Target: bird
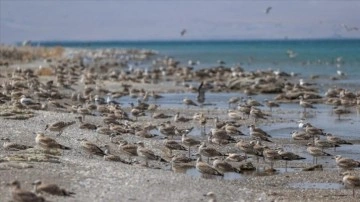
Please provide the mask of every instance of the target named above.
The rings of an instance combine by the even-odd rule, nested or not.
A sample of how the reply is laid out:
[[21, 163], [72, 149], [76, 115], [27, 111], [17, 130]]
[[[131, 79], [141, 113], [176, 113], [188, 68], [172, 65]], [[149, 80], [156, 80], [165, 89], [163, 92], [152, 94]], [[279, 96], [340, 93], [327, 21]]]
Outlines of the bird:
[[163, 142], [163, 144], [168, 150], [169, 148], [170, 154], [171, 157], [172, 155], [172, 151], [175, 150], [181, 150], [186, 151], [187, 149], [176, 141], [174, 140], [166, 140], [166, 138]]
[[254, 144], [251, 142], [246, 142], [245, 140], [241, 139], [240, 141], [235, 144], [235, 147], [239, 148], [240, 150], [244, 152], [246, 158], [247, 160], [247, 156], [248, 154], [255, 155], [257, 153], [254, 148]]
[[233, 172], [240, 173], [242, 172], [238, 169], [234, 167], [229, 163], [225, 161], [217, 159], [213, 161], [213, 167], [217, 170], [223, 173], [228, 172]]
[[10, 183], [7, 183], [6, 185], [11, 187], [11, 189], [12, 201], [17, 202], [45, 202], [46, 200], [41, 196], [37, 196], [35, 193], [21, 189], [21, 186], [19, 181], [15, 180]]
[[356, 176], [353, 176], [350, 172], [346, 171], [348, 172], [343, 173], [343, 177], [342, 182], [344, 183], [345, 187], [349, 187], [352, 188], [353, 192], [353, 196], [355, 199], [355, 188], [359, 188], [360, 186], [360, 178]]
[[217, 202], [217, 199], [215, 193], [211, 192], [209, 192], [203, 195], [208, 198], [209, 198], [208, 202]]
[[60, 136], [66, 127], [67, 128], [69, 126], [74, 124], [76, 122], [74, 121], [68, 122], [60, 121], [56, 121], [58, 122], [54, 122], [50, 124], [48, 124], [46, 125], [45, 130], [49, 129], [51, 131], [60, 132], [56, 135], [59, 136]]
[[198, 106], [195, 102], [190, 99], [186, 98], [183, 99], [183, 105], [184, 103], [187, 107], [188, 108], [191, 106]]
[[186, 170], [186, 169], [194, 167], [193, 163], [192, 162], [193, 159], [192, 159], [188, 157], [184, 154], [180, 154], [180, 155], [173, 156], [170, 162], [171, 162], [171, 167], [174, 172], [176, 172], [180, 170]]
[[138, 156], [143, 158], [145, 161], [145, 165], [148, 166], [148, 160], [158, 160], [163, 162], [167, 162], [166, 160], [159, 156], [155, 154], [152, 150], [145, 148], [144, 143], [142, 142], [137, 142], [138, 147], [137, 148], [137, 152]]
[[228, 123], [226, 123], [223, 127], [224, 130], [225, 128], [226, 133], [230, 135], [235, 135], [244, 136], [245, 134], [236, 127]]
[[78, 116], [80, 117], [74, 117], [79, 120], [80, 124], [79, 128], [82, 129], [95, 130], [97, 129], [97, 125], [85, 122], [83, 122], [82, 116]]
[[[352, 143], [347, 141], [335, 136], [334, 135], [330, 133], [326, 133], [326, 137], [328, 142], [335, 144], [333, 145], [345, 144], [352, 145]], [[334, 148], [335, 150], [335, 147]]]
[[323, 149], [314, 146], [310, 143], [309, 142], [307, 149], [308, 153], [310, 153], [313, 157], [313, 163], [317, 164], [317, 157], [320, 156], [332, 156], [332, 155], [323, 151], [321, 150]]
[[280, 107], [281, 106], [277, 103], [273, 101], [271, 101], [267, 99], [265, 99], [265, 102], [264, 100], [266, 106], [269, 107], [270, 111], [271, 112], [272, 112], [272, 108]]
[[265, 13], [268, 14], [269, 14], [272, 8], [271, 6], [270, 6], [266, 8]]
[[184, 36], [186, 34], [187, 30], [185, 29], [183, 29], [180, 33], [181, 36]]
[[182, 136], [182, 140], [181, 138], [183, 144], [188, 147], [189, 157], [190, 159], [190, 151], [192, 150], [190, 150], [192, 146], [195, 146], [200, 144], [201, 142], [198, 140], [192, 139], [194, 138], [187, 137], [186, 133], [185, 135], [184, 133]]
[[197, 102], [201, 104], [202, 105], [205, 101], [205, 94], [206, 90], [204, 86], [204, 82], [201, 82], [201, 83], [198, 88], [197, 90], [198, 94], [197, 97]]
[[252, 125], [249, 126], [250, 134], [252, 137], [261, 139], [261, 140], [269, 142], [272, 142], [269, 138], [272, 136], [270, 135], [266, 132], [252, 124]]
[[127, 164], [132, 164], [128, 162], [127, 162], [120, 157], [121, 156], [114, 155], [110, 153], [110, 146], [108, 145], [104, 145], [105, 149], [104, 153], [107, 154], [103, 156], [103, 159], [106, 161], [112, 161], [121, 162]]
[[180, 116], [180, 112], [176, 112], [176, 113], [174, 117], [174, 122], [188, 122], [192, 120], [191, 118], [187, 118], [183, 116]]
[[75, 194], [74, 192], [71, 192], [59, 187], [58, 185], [54, 184], [45, 184], [41, 182], [43, 181], [37, 180], [33, 182], [35, 192], [39, 194], [44, 193], [44, 192], [48, 194], [62, 196], [71, 196]]
[[89, 159], [90, 158], [94, 155], [100, 156], [102, 157], [106, 155], [106, 153], [99, 147], [95, 144], [89, 141], [84, 138], [82, 139], [81, 140], [80, 145], [82, 149], [86, 151], [89, 155]]
[[211, 157], [221, 156], [225, 156], [225, 155], [218, 151], [214, 148], [210, 147], [207, 147], [205, 142], [202, 142], [199, 148], [198, 149], [198, 154], [202, 155], [203, 156], [207, 157], [208, 162]]
[[226, 156], [225, 161], [235, 162], [239, 162], [243, 161], [247, 159], [248, 158], [244, 156], [239, 154], [233, 153], [229, 153], [227, 157]]
[[5, 150], [12, 151], [16, 151], [25, 150], [31, 148], [33, 148], [33, 146], [30, 146], [17, 143], [13, 142], [9, 142], [11, 141], [8, 139], [4, 139], [3, 147]]
[[160, 133], [166, 136], [171, 136], [173, 137], [176, 133], [176, 128], [175, 126], [168, 123], [162, 123], [157, 127]]
[[284, 149], [282, 148], [278, 148], [275, 150], [277, 150], [281, 158], [281, 159], [285, 161], [285, 169], [287, 172], [287, 165], [288, 161], [299, 160], [307, 159], [305, 158], [300, 156], [294, 153], [288, 151], [284, 151]]
[[273, 171], [274, 170], [273, 165], [274, 165], [274, 161], [279, 160], [281, 159], [281, 155], [278, 153], [279, 152], [273, 149], [268, 148], [270, 147], [265, 146], [263, 151], [263, 155], [265, 158], [266, 159], [270, 161], [271, 171]]
[[137, 151], [138, 146], [134, 144], [129, 144], [126, 140], [122, 140], [121, 142], [120, 140], [119, 150], [123, 153], [129, 157], [129, 161], [131, 161], [131, 157], [136, 156], [138, 156]]
[[335, 158], [336, 163], [338, 167], [346, 170], [351, 170], [357, 167], [360, 167], [360, 161], [357, 161], [353, 159], [343, 157], [340, 155], [336, 155]]
[[340, 147], [340, 145], [332, 143], [326, 140], [320, 139], [320, 137], [316, 137], [315, 140], [315, 146], [316, 146], [322, 149], [322, 150], [326, 148], [330, 148], [335, 147], [333, 148], [337, 147]]
[[211, 130], [210, 128], [210, 133], [209, 137], [210, 136], [214, 139], [216, 139], [221, 142], [234, 143], [237, 141], [225, 131], [227, 130], [221, 129], [212, 128]]
[[56, 140], [46, 136], [42, 133], [37, 133], [36, 136], [35, 141], [37, 145], [47, 150], [50, 149], [56, 149], [69, 150], [72, 148], [59, 144]]
[[306, 109], [309, 108], [313, 108], [313, 109], [317, 108], [315, 107], [310, 103], [305, 101], [303, 97], [303, 96], [298, 97], [300, 98], [299, 103], [299, 105], [303, 108], [304, 108], [303, 114], [304, 113], [306, 113]]
[[212, 175], [216, 175], [223, 176], [223, 174], [210, 165], [206, 163], [201, 160], [201, 156], [200, 155], [197, 159], [196, 164], [196, 171], [197, 169], [200, 173], [205, 174]]

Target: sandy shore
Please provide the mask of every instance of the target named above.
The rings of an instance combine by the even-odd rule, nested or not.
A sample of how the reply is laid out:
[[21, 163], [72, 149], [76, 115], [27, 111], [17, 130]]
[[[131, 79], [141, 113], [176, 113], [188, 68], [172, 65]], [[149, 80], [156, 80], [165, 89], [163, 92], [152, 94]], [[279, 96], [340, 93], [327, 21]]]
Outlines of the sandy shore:
[[[171, 171], [169, 163], [150, 162], [150, 168], [145, 167], [138, 163], [127, 165], [122, 163], [105, 161], [99, 157], [89, 158], [80, 147], [78, 139], [85, 138], [100, 145], [109, 144], [113, 153], [121, 155], [116, 145], [110, 144], [108, 136], [99, 134], [94, 131], [80, 129], [78, 123], [68, 127], [60, 137], [56, 137], [55, 132], [44, 131], [46, 124], [58, 121], [64, 121], [75, 120], [78, 114], [53, 110], [36, 110], [22, 109], [21, 113], [33, 113], [34, 117], [24, 120], [14, 120], [1, 117], [0, 126], [2, 130], [0, 138], [8, 138], [14, 142], [35, 146], [35, 132], [42, 132], [73, 149], [59, 154], [53, 162], [43, 162], [42, 150], [38, 148], [22, 151], [7, 151], [0, 147], [0, 176], [1, 180], [0, 191], [1, 201], [11, 201], [11, 195], [4, 183], [17, 179], [22, 183], [24, 189], [30, 190], [32, 182], [39, 179], [47, 183], [55, 183], [77, 194], [73, 197], [66, 198], [44, 195], [50, 201], [207, 201], [204, 194], [211, 191], [217, 195], [218, 201], [358, 201], [360, 197], [360, 192], [353, 199], [350, 189], [345, 189], [341, 182], [340, 171], [332, 164], [334, 160], [329, 158], [323, 161], [323, 171], [302, 171], [301, 169], [312, 165], [307, 161], [288, 162], [289, 172], [278, 172], [274, 174], [267, 174], [260, 171], [263, 167], [269, 166], [261, 161], [257, 163], [255, 159], [248, 159], [260, 170], [246, 175], [241, 175], [239, 179], [225, 180], [220, 178], [208, 179]], [[164, 94], [168, 92], [189, 92], [189, 87], [181, 85], [177, 85], [171, 80], [148, 84], [126, 81], [135, 88], [142, 88], [148, 91], [155, 90], [160, 93]], [[192, 117], [195, 112], [202, 112], [209, 117], [217, 117], [226, 118], [226, 109], [217, 109], [187, 108], [181, 104], [174, 108], [161, 108], [157, 111], [172, 115], [179, 110], [185, 117]], [[157, 154], [162, 156], [166, 159], [170, 160], [163, 148], [161, 135], [155, 138], [147, 139], [129, 134], [123, 134], [122, 138], [130, 142], [142, 141]], [[280, 118], [282, 113], [296, 113], [279, 110], [272, 113], [273, 118], [260, 122], [264, 124], [274, 124], [283, 122], [295, 125], [295, 120], [285, 120]], [[18, 66], [37, 69], [39, 64], [46, 65], [43, 61], [37, 60], [30, 63], [22, 63], [14, 60], [5, 70], [10, 73]], [[272, 140], [278, 145], [291, 145], [294, 150], [305, 147], [305, 142], [296, 142], [286, 139], [281, 138]], [[149, 122], [156, 125], [172, 118], [163, 120], [151, 119], [150, 112], [144, 117], [140, 117], [134, 124], [143, 125]], [[101, 83], [103, 88], [113, 91], [123, 87], [124, 82], [106, 81]], [[86, 121], [98, 125], [104, 125], [102, 116], [86, 116]], [[234, 149], [234, 144], [223, 146], [211, 145], [225, 153], [230, 151], [239, 152]], [[199, 131], [200, 127], [197, 122], [193, 121], [189, 123], [176, 123], [177, 127], [182, 128], [193, 126]], [[9, 102], [1, 104], [1, 113], [13, 110]], [[40, 76], [39, 80], [43, 82], [55, 79], [54, 75]], [[84, 84], [79, 82], [75, 90], [80, 92], [85, 88]], [[240, 120], [244, 131], [246, 125], [250, 124], [252, 120]], [[129, 113], [130, 109], [129, 104], [124, 104], [124, 110]], [[276, 162], [275, 167], [283, 167], [284, 162]], [[68, 103], [71, 99], [62, 99], [61, 103]], [[195, 138], [206, 139], [196, 133]], [[2, 77], [1, 82], [7, 81], [8, 78]], [[359, 168], [353, 172], [359, 176]], [[358, 140], [351, 140], [355, 144], [359, 144]], [[209, 123], [207, 130], [211, 127], [212, 123]], [[250, 140], [249, 135], [243, 139]], [[180, 141], [180, 136], [174, 138]], [[5, 69], [4, 65], [0, 68]]]

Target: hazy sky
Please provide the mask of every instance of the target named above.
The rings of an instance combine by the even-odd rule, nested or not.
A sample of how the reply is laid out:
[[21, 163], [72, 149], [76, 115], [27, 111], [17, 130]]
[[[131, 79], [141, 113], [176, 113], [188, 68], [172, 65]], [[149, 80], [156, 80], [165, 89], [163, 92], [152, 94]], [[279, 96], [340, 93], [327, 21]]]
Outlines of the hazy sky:
[[[282, 1], [242, 1], [210, 0], [204, 1], [176, 0], [158, 1], [153, 0], [143, 1], [136, 0], [130, 1], [110, 1], [78, 0], [74, 1], [66, 0], [61, 1], [49, 0], [0, 0], [0, 43], [11, 43], [26, 40], [115, 40], [182, 39], [249, 39], [302, 38], [331, 38], [335, 37], [360, 38], [360, 30], [351, 30], [352, 27], [360, 27], [360, 1]], [[187, 29], [186, 34], [181, 38], [180, 33], [183, 28]], [[264, 12], [268, 6], [272, 7], [268, 15]]]

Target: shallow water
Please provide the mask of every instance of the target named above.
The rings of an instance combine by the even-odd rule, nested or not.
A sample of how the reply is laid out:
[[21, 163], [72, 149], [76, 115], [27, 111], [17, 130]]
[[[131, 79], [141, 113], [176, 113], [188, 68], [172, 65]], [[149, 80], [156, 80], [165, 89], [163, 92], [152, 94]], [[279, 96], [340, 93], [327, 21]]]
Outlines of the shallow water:
[[244, 175], [238, 174], [239, 173], [230, 172], [224, 173], [224, 176], [219, 176], [203, 174], [199, 172], [196, 168], [191, 168], [186, 170], [186, 174], [195, 177], [201, 177], [207, 179], [218, 179], [229, 180], [233, 180], [244, 179]]

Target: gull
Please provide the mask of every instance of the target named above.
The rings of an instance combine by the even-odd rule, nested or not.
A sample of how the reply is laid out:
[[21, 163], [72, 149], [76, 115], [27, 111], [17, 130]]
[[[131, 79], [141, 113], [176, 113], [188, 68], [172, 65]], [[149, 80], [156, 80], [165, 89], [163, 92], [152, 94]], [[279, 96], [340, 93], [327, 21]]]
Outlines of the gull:
[[234, 144], [236, 145], [234, 146], [238, 148], [245, 153], [245, 157], [247, 158], [247, 154], [255, 155], [257, 153], [254, 148], [254, 144], [246, 142], [244, 142], [246, 141], [241, 139], [238, 143]]
[[207, 201], [209, 202], [217, 202], [217, 201], [215, 193], [211, 192], [209, 192], [206, 194], [203, 195], [205, 196], [210, 199]]
[[291, 134], [293, 139], [296, 140], [308, 140], [312, 138], [313, 137], [304, 131], [292, 131], [292, 133]]
[[360, 186], [360, 178], [356, 176], [354, 176], [349, 172], [348, 171], [342, 174], [345, 176], [343, 177], [342, 182], [344, 183], [345, 187], [349, 187], [352, 188], [353, 192], [353, 196], [355, 199], [355, 188], [359, 188]]
[[173, 125], [166, 123], [161, 123], [158, 127], [159, 132], [164, 135], [167, 136], [173, 136], [175, 135], [176, 127]]
[[54, 100], [51, 98], [47, 98], [47, 101], [48, 105], [53, 106], [51, 107], [66, 109], [66, 107], [62, 105], [58, 102]]
[[255, 138], [258, 138], [264, 141], [271, 142], [273, 141], [269, 140], [269, 136], [270, 138], [271, 136], [260, 128], [259, 128], [254, 125], [250, 125], [249, 127], [250, 133], [251, 136]]
[[82, 139], [80, 143], [81, 148], [85, 150], [89, 155], [89, 159], [90, 158], [94, 155], [100, 156], [102, 157], [106, 155], [106, 153], [99, 147], [95, 144], [86, 140], [87, 139]]
[[226, 133], [230, 135], [237, 135], [244, 136], [245, 134], [238, 129], [238, 128], [234, 126], [229, 124], [230, 123], [226, 123], [224, 127], [223, 125], [223, 129], [225, 129]]
[[[333, 145], [341, 144], [345, 144], [352, 145], [352, 143], [347, 141], [335, 136], [330, 133], [326, 133], [326, 137], [328, 142], [335, 144]], [[335, 150], [335, 147], [334, 148]]]
[[239, 154], [234, 153], [230, 153], [229, 152], [228, 157], [225, 158], [225, 161], [235, 162], [239, 162], [243, 161], [247, 159], [248, 158], [244, 156]]
[[131, 161], [131, 157], [136, 156], [138, 156], [137, 150], [138, 146], [133, 144], [129, 144], [127, 141], [123, 140], [124, 141], [120, 141], [119, 150], [123, 153], [129, 157], [129, 161]]
[[62, 134], [63, 130], [69, 126], [74, 124], [75, 122], [76, 121], [67, 122], [61, 121], [57, 121], [59, 122], [56, 122], [49, 124], [46, 125], [45, 130], [49, 129], [51, 131], [60, 132], [56, 135], [59, 136]]
[[310, 153], [313, 157], [313, 165], [314, 163], [317, 164], [317, 157], [320, 156], [330, 156], [332, 155], [323, 151], [321, 150], [323, 149], [314, 146], [313, 147], [311, 143], [307, 145], [310, 145], [307, 148], [308, 153]]
[[268, 108], [269, 106], [270, 112], [272, 112], [272, 108], [280, 107], [280, 105], [274, 101], [271, 101], [267, 99], [265, 99], [265, 104]]
[[228, 110], [228, 117], [233, 120], [239, 120], [243, 119], [239, 111], [232, 110]]
[[190, 105], [194, 106], [198, 106], [195, 102], [190, 99], [186, 98], [183, 99], [183, 104], [187, 105], [187, 108], [191, 107], [190, 106]]
[[283, 148], [278, 148], [277, 150], [282, 160], [285, 160], [285, 167], [286, 165], [285, 169], [287, 172], [287, 165], [288, 161], [299, 160], [307, 159], [296, 154], [291, 152], [286, 151], [285, 152]]
[[201, 82], [201, 83], [198, 88], [197, 91], [198, 93], [197, 98], [197, 102], [201, 104], [202, 105], [205, 101], [205, 96], [206, 88], [204, 86], [204, 82]]
[[182, 155], [173, 156], [171, 160], [171, 166], [174, 171], [178, 170], [182, 170], [187, 169], [195, 166], [191, 163], [192, 161], [192, 159], [188, 157], [184, 154], [180, 154]]
[[306, 120], [302, 119], [296, 122], [300, 123], [298, 125], [299, 130], [300, 129], [303, 129], [306, 125], [308, 123], [303, 122]]
[[94, 124], [83, 122], [82, 116], [78, 116], [80, 117], [74, 117], [79, 120], [80, 124], [79, 128], [82, 129], [96, 130], [97, 128], [98, 127]]
[[230, 106], [236, 104], [242, 99], [239, 97], [231, 97], [231, 99], [230, 97], [228, 101], [229, 107], [229, 109], [232, 107]]
[[187, 31], [186, 29], [183, 29], [180, 33], [181, 36], [184, 36]]
[[213, 167], [210, 165], [206, 163], [201, 160], [201, 156], [199, 157], [198, 158], [196, 162], [196, 168], [199, 172], [203, 174], [214, 175], [218, 175], [223, 176], [223, 174], [221, 173]]
[[9, 139], [4, 139], [3, 147], [5, 150], [12, 151], [16, 151], [25, 150], [31, 148], [33, 148], [33, 146], [30, 146], [16, 143], [12, 142], [11, 143]]
[[173, 117], [172, 116], [164, 114], [165, 113], [162, 113], [158, 112], [160, 113], [155, 112], [154, 114], [153, 112], [152, 118], [157, 119], [165, 119]]
[[172, 151], [175, 150], [181, 150], [186, 151], [187, 149], [183, 146], [174, 140], [165, 140], [164, 139], [163, 144], [168, 150], [169, 148], [170, 154], [171, 157], [172, 155]]
[[62, 196], [71, 196], [75, 194], [74, 192], [71, 192], [59, 187], [58, 185], [54, 184], [45, 184], [41, 182], [43, 181], [37, 180], [32, 183], [34, 186], [35, 193], [42, 194], [40, 193], [45, 193], [53, 195]]
[[317, 108], [315, 107], [310, 103], [305, 101], [303, 97], [303, 96], [298, 97], [300, 98], [299, 103], [300, 106], [304, 108], [303, 114], [304, 113], [306, 113], [306, 109], [309, 108], [313, 108], [313, 109]]
[[333, 148], [337, 147], [340, 147], [340, 145], [329, 142], [330, 141], [320, 139], [320, 137], [316, 137], [315, 140], [315, 146], [316, 146], [322, 149], [322, 150], [326, 148], [330, 148], [335, 147]]
[[337, 106], [333, 108], [333, 112], [337, 115], [338, 115], [338, 120], [342, 119], [341, 118], [342, 113], [343, 114], [347, 114], [351, 113], [351, 111], [347, 109], [345, 108], [347, 107], [342, 106], [338, 106], [337, 108]]
[[265, 148], [265, 146], [261, 144], [261, 140], [260, 142], [261, 139], [257, 138], [258, 139], [254, 145], [253, 141], [250, 142], [251, 145], [253, 145], [253, 149], [255, 150], [254, 156], [255, 155], [257, 159], [257, 162], [259, 162], [259, 157], [264, 157], [263, 152]]
[[110, 153], [110, 146], [108, 145], [104, 145], [105, 149], [104, 153], [107, 154], [103, 156], [104, 160], [107, 161], [112, 161], [121, 162], [126, 164], [130, 164], [131, 163], [127, 162], [120, 157], [121, 156], [114, 155]]
[[267, 117], [265, 117], [270, 115], [264, 113], [259, 109], [255, 107], [251, 106], [250, 110], [250, 114], [249, 115], [253, 118], [254, 118], [255, 123], [258, 119], [267, 119]]
[[180, 116], [180, 112], [177, 112], [174, 117], [174, 122], [187, 122], [193, 119], [190, 118], [186, 118], [182, 116]]
[[188, 135], [184, 134], [182, 136], [182, 143], [186, 146], [188, 147], [189, 155], [190, 158], [190, 151], [192, 150], [190, 150], [192, 146], [195, 146], [200, 144], [201, 142], [192, 138], [186, 136]]
[[36, 144], [41, 147], [45, 149], [56, 149], [69, 150], [72, 149], [68, 147], [60, 144], [55, 140], [51, 138], [46, 136], [42, 133], [37, 133], [35, 140]]
[[230, 164], [228, 162], [221, 160], [217, 159], [213, 161], [213, 167], [217, 170], [223, 173], [228, 172], [233, 172], [240, 173], [242, 172], [238, 169], [234, 167]]
[[247, 105], [251, 107], [262, 106], [263, 106], [261, 103], [256, 100], [255, 100], [250, 96], [249, 96], [247, 101], [246, 102]]
[[164, 162], [168, 162], [161, 157], [157, 155], [155, 155], [155, 153], [149, 149], [145, 148], [143, 142], [137, 142], [138, 147], [137, 148], [137, 152], [138, 156], [142, 157], [145, 161], [145, 165], [148, 166], [148, 160], [158, 160]]
[[336, 155], [335, 158], [336, 163], [338, 167], [346, 170], [351, 170], [357, 167], [360, 167], [360, 161], [357, 161], [353, 159], [343, 157], [340, 155]]
[[21, 95], [20, 100], [19, 100], [21, 104], [22, 105], [26, 107], [29, 106], [38, 104], [40, 104], [34, 101], [30, 98], [26, 97], [25, 95]]
[[143, 128], [145, 129], [140, 130], [135, 132], [135, 136], [137, 136], [147, 138], [152, 138], [158, 136], [155, 134], [151, 134], [149, 129]]
[[313, 138], [313, 144], [315, 141], [315, 137], [319, 135], [324, 135], [323, 129], [317, 128], [313, 126], [309, 123], [307, 123], [305, 127], [305, 131], [307, 134], [312, 136]]
[[203, 141], [198, 149], [198, 153], [203, 156], [207, 157], [208, 162], [210, 161], [208, 160], [212, 157], [220, 156], [224, 156], [224, 154], [223, 154], [215, 149], [216, 148], [208, 147], [207, 147], [205, 142], [204, 143]]
[[138, 119], [138, 117], [143, 116], [145, 116], [145, 113], [143, 111], [136, 108], [132, 108], [130, 112], [132, 115], [133, 117], [134, 115], [136, 122]]
[[272, 8], [271, 6], [270, 6], [266, 8], [265, 13], [268, 14], [269, 14]]
[[226, 141], [231, 142], [236, 142], [236, 140], [225, 131], [227, 130], [221, 129], [216, 129], [212, 128], [211, 130], [210, 128], [210, 132], [212, 136], [212, 137], [217, 139]]
[[21, 186], [19, 181], [16, 180], [12, 182], [7, 184], [7, 186], [10, 186], [11, 188], [12, 201], [17, 202], [44, 202], [46, 201], [43, 197], [39, 196], [32, 192], [24, 190], [21, 189]]
[[80, 105], [77, 107], [77, 113], [78, 113], [82, 116], [82, 120], [85, 120], [85, 116], [90, 114], [90, 112], [87, 108], [83, 107]]
[[278, 153], [279, 152], [273, 149], [268, 148], [270, 147], [265, 146], [263, 151], [263, 155], [265, 158], [266, 159], [270, 161], [271, 171], [274, 171], [273, 167], [274, 161], [279, 160], [281, 159], [281, 155]]

